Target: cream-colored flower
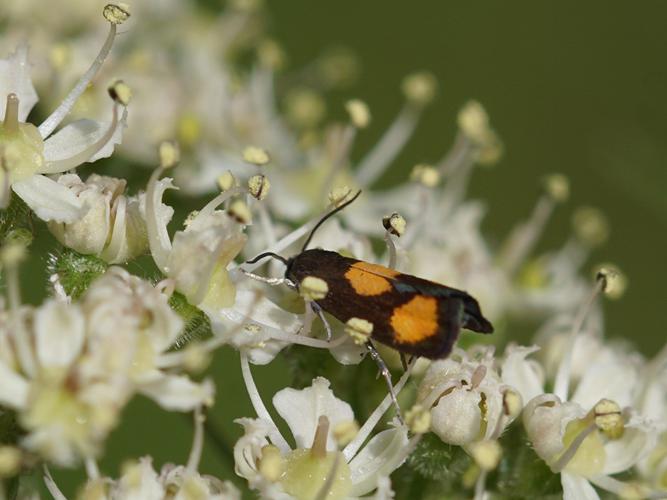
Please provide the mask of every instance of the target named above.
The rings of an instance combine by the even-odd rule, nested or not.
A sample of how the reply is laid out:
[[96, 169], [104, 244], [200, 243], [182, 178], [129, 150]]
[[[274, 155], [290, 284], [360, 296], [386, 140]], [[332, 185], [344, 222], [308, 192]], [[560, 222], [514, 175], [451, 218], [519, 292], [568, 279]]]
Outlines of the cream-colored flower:
[[[337, 498], [356, 498], [379, 488], [379, 498], [387, 498], [386, 477], [402, 463], [412, 450], [416, 440], [408, 440], [406, 428], [401, 426], [380, 432], [360, 449], [375, 424], [390, 404], [388, 397], [369, 419], [370, 425], [364, 425], [351, 443], [339, 451], [336, 444], [333, 431], [337, 424], [353, 421], [354, 416], [349, 405], [335, 397], [330, 389], [328, 380], [320, 377], [313, 380], [312, 386], [301, 390], [283, 389], [274, 396], [273, 403], [277, 411], [286, 422], [295, 439], [296, 447], [292, 450], [280, 433], [262, 403], [245, 360], [244, 377], [260, 419], [238, 419], [244, 427], [244, 436], [235, 444], [234, 452], [237, 474], [248, 480], [250, 487], [258, 491], [261, 497], [269, 499], [312, 498], [320, 494]], [[333, 480], [326, 480], [333, 474]]]
[[110, 22], [109, 34], [100, 52], [91, 66], [57, 108], [37, 127], [24, 121], [38, 99], [30, 77], [26, 45], [19, 46], [14, 54], [0, 61], [0, 97], [7, 100], [0, 114], [0, 118], [4, 120], [0, 126], [0, 201], [4, 207], [9, 202], [10, 188], [30, 206], [40, 218], [49, 221], [72, 222], [85, 214], [84, 204], [70, 190], [46, 176], [70, 170], [86, 162], [91, 162], [111, 155], [115, 145], [120, 142], [126, 115], [127, 102], [114, 98], [112, 117], [109, 122], [99, 122], [87, 119], [77, 120], [54, 133], [101, 67], [111, 48], [116, 35], [117, 24]]
[[84, 183], [76, 174], [64, 174], [56, 182], [69, 188], [83, 204], [86, 211], [81, 218], [69, 223], [52, 221], [48, 223], [49, 229], [62, 244], [83, 254], [95, 255], [112, 264], [126, 262], [144, 253], [148, 248], [144, 211], [144, 195], [128, 197], [125, 193], [126, 182], [125, 180], [91, 174]]

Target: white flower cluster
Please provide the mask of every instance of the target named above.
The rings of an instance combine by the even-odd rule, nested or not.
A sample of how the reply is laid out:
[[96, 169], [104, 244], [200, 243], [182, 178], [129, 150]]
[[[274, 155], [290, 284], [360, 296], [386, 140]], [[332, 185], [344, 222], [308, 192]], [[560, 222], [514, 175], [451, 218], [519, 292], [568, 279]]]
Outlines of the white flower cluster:
[[[661, 498], [667, 488], [667, 347], [652, 360], [605, 340], [599, 297], [621, 295], [624, 281], [616, 269], [602, 267], [591, 287], [579, 274], [592, 248], [604, 241], [607, 231], [603, 216], [589, 207], [576, 212], [574, 235], [554, 252], [534, 256], [535, 245], [556, 206], [568, 199], [568, 180], [557, 174], [549, 176], [531, 214], [496, 249], [480, 232], [485, 205], [465, 198], [475, 166], [495, 164], [503, 148], [482, 105], [472, 100], [461, 108], [454, 144], [437, 163], [416, 165], [406, 182], [384, 192], [373, 187], [408, 142], [438, 86], [430, 73], [417, 73], [404, 79], [405, 106], [374, 147], [357, 162], [349, 156], [356, 136], [372, 122], [369, 108], [357, 98], [347, 102], [348, 123], [325, 124], [321, 89], [296, 88], [287, 93], [285, 115], [279, 113], [273, 83], [283, 58], [278, 46], [254, 28], [261, 13], [255, 1], [238, 1], [213, 22], [189, 2], [143, 2], [136, 13], [155, 36], [140, 38], [126, 5], [109, 4], [102, 10], [110, 29], [95, 61], [39, 127], [25, 121], [37, 101], [25, 44], [0, 63], [0, 98], [7, 100], [0, 116], [0, 202], [5, 209], [21, 198], [67, 251], [103, 264], [104, 270], [92, 283], [85, 282], [82, 269], [56, 269], [50, 279], [54, 294], [38, 306], [22, 305], [18, 277], [26, 246], [3, 233], [0, 256], [7, 297], [0, 313], [0, 413], [14, 416], [20, 431], [0, 451], [0, 478], [9, 478], [43, 461], [46, 488], [58, 500], [65, 498], [46, 467], [85, 464], [88, 479], [79, 496], [84, 499], [238, 499], [241, 494], [232, 484], [198, 472], [205, 438], [204, 412], [215, 400], [212, 380], [194, 381], [186, 372], [203, 368], [210, 354], [223, 344], [238, 350], [245, 387], [257, 417], [238, 419], [244, 430], [233, 451], [236, 474], [263, 499], [394, 498], [391, 474], [415, 456], [428, 435], [467, 454], [471, 465], [459, 482], [481, 500], [496, 492], [492, 479], [512, 450], [503, 437], [517, 431], [561, 485], [565, 499], [599, 499], [596, 487], [624, 498]], [[301, 298], [288, 289], [283, 266], [305, 236], [314, 236], [310, 244], [465, 290], [475, 297], [496, 325], [510, 324], [516, 315], [541, 322], [532, 346], [508, 345], [500, 356], [490, 344], [456, 349], [445, 360], [404, 360], [391, 348], [379, 348], [386, 365], [403, 372], [395, 384], [382, 364], [391, 390], [365, 418], [332, 392], [331, 381], [316, 373], [306, 389], [283, 388], [271, 400], [292, 435], [284, 436], [255, 384], [250, 365], [268, 364], [289, 345], [327, 351], [340, 364], [335, 371], [358, 370], [374, 331], [367, 321], [330, 322], [316, 302], [332, 291], [317, 278], [301, 288]], [[167, 464], [157, 472], [149, 455], [125, 466], [117, 480], [101, 475], [96, 463], [125, 406], [136, 393], [150, 397], [166, 411], [194, 412], [194, 441], [186, 466]], [[41, 20], [55, 37], [80, 26], [74, 47], [50, 46], [51, 62], [35, 70], [42, 80], [65, 84], [88, 46], [91, 4], [62, 0], [69, 7]], [[75, 167], [111, 155], [122, 139], [126, 156], [149, 163], [159, 142], [159, 163], [142, 191], [132, 195], [126, 179], [92, 174], [83, 180]], [[110, 67], [131, 82], [139, 100], [122, 80], [109, 85], [113, 115], [106, 123], [81, 118], [56, 130], [70, 113], [96, 106], [95, 95], [120, 24], [128, 22], [124, 56]], [[168, 228], [179, 208], [164, 194], [171, 189], [206, 195], [218, 185], [220, 192], [174, 231]], [[169, 303], [179, 299], [206, 319], [211, 335], [183, 346], [184, 321]], [[319, 87], [335, 86], [354, 67], [349, 59], [340, 55], [318, 62]], [[119, 267], [149, 252], [160, 276], [156, 285]], [[3, 3], [0, 15], [18, 20], [44, 12], [31, 0]], [[245, 74], [230, 61], [233, 46], [253, 47], [259, 57]], [[361, 187], [364, 195], [320, 228], [321, 214], [345, 203]], [[236, 263], [259, 254], [276, 256], [260, 276], [252, 274], [264, 262]], [[376, 431], [391, 406], [407, 409]], [[372, 241], [384, 237], [385, 254], [375, 254]], [[85, 290], [80, 297], [69, 286], [78, 279]], [[38, 38], [36, 48], [45, 50], [49, 42]], [[168, 21], [175, 29], [150, 28]], [[500, 330], [497, 344], [512, 337]], [[173, 57], [175, 43], [183, 57]]]

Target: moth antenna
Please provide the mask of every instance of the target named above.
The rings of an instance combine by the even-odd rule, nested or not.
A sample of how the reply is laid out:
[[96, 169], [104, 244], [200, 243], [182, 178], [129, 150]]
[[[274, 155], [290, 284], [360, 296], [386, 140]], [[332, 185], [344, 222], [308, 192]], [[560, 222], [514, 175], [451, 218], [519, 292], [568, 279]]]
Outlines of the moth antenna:
[[273, 258], [280, 261], [281, 262], [286, 265], [288, 264], [288, 263], [287, 259], [279, 255], [272, 252], [266, 252], [261, 254], [260, 254], [254, 258], [244, 262], [247, 264], [253, 264], [264, 258], [269, 257]]
[[342, 210], [353, 202], [358, 198], [362, 191], [360, 189], [351, 199], [345, 202], [331, 211], [325, 215], [319, 221], [314, 227], [310, 233], [301, 250], [301, 252], [305, 251], [308, 245], [312, 239], [317, 229], [327, 220], [334, 215]]

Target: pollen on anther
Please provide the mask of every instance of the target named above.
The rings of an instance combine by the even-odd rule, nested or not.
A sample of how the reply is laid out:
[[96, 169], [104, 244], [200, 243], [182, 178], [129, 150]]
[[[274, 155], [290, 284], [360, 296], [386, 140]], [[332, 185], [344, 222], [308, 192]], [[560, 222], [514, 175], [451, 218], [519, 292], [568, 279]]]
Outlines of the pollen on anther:
[[228, 210], [228, 214], [241, 224], [247, 225], [251, 223], [252, 219], [252, 215], [248, 207], [244, 201], [237, 199], [232, 202]]
[[353, 317], [346, 322], [345, 332], [352, 338], [357, 345], [362, 345], [366, 343], [373, 332], [374, 326], [372, 323], [367, 320], [361, 318]]
[[245, 162], [259, 166], [263, 166], [269, 163], [270, 157], [267, 151], [259, 147], [253, 146], [249, 146], [244, 149], [242, 156]]
[[251, 176], [248, 181], [248, 186], [249, 192], [252, 196], [261, 201], [261, 200], [265, 199], [268, 194], [270, 187], [270, 183], [267, 177], [258, 173], [257, 175]]
[[117, 4], [108, 4], [104, 7], [103, 11], [103, 15], [106, 20], [111, 23], [117, 25], [121, 24], [126, 21], [130, 17], [129, 6], [123, 3]]
[[394, 212], [389, 216], [384, 217], [382, 222], [385, 229], [392, 234], [398, 237], [402, 236], [404, 234], [407, 224], [404, 218], [398, 213]]
[[308, 301], [317, 301], [325, 298], [328, 293], [329, 289], [328, 285], [325, 280], [314, 276], [307, 276], [301, 281], [299, 289], [301, 296]]

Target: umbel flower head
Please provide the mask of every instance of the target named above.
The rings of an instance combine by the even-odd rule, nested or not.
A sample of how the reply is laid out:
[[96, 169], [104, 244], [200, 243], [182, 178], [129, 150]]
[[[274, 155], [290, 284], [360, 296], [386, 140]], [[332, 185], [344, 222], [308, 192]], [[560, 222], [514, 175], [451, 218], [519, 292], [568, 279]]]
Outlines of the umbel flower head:
[[38, 126], [26, 122], [26, 118], [37, 101], [37, 96], [30, 77], [26, 45], [20, 45], [10, 57], [0, 60], [0, 97], [5, 100], [4, 108], [0, 110], [0, 180], [0, 205], [7, 207], [12, 189], [42, 220], [51, 221], [70, 222], [84, 215], [86, 211], [85, 203], [63, 185], [46, 176], [61, 173], [81, 165], [110, 155], [114, 147], [120, 140], [130, 94], [126, 85], [119, 81], [109, 89], [113, 101], [111, 121], [102, 122], [86, 119], [75, 121], [54, 133], [99, 70], [110, 51], [116, 36], [117, 25], [123, 22], [129, 15], [124, 9], [110, 4], [103, 10], [110, 27], [107, 38], [94, 62], [56, 109]]

